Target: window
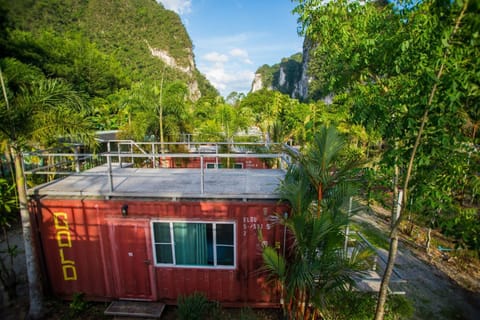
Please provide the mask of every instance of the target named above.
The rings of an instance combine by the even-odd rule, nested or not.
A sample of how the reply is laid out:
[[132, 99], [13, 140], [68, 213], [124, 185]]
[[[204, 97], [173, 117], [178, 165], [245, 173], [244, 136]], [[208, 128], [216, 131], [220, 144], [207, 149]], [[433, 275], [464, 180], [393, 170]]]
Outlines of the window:
[[155, 261], [156, 265], [194, 266], [205, 267], [235, 267], [235, 223], [175, 222], [152, 222]]
[[206, 163], [206, 168], [209, 169], [220, 169], [224, 167], [225, 166], [221, 163], [217, 163], [209, 162], [210, 163]]
[[243, 163], [235, 163], [234, 166], [235, 169], [243, 169]]

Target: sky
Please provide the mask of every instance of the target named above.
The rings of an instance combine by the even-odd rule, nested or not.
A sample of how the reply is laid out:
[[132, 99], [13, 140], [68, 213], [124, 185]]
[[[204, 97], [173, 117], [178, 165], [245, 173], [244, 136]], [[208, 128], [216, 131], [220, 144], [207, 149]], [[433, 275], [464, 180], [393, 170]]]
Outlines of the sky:
[[303, 39], [297, 33], [297, 17], [291, 13], [295, 5], [289, 0], [157, 0], [166, 8], [179, 14], [193, 43], [196, 65], [200, 72], [205, 75], [212, 85], [225, 97], [233, 91], [245, 93], [250, 91], [255, 71], [264, 64], [272, 65], [280, 62], [283, 57], [288, 57], [302, 50]]

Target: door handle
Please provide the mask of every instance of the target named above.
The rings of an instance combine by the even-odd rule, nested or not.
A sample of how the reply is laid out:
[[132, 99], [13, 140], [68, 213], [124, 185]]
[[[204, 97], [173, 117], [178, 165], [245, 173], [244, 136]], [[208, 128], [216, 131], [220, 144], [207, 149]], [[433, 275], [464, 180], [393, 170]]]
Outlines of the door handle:
[[145, 259], [144, 262], [146, 265], [150, 265], [151, 263], [152, 262], [148, 259]]

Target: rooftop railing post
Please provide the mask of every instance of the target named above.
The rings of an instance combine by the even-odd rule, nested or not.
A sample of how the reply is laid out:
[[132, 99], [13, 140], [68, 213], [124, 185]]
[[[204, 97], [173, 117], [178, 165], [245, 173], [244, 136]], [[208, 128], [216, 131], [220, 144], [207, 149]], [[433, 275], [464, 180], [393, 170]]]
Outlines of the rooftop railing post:
[[204, 194], [204, 156], [202, 155], [200, 155], [200, 162], [201, 178], [201, 194]]
[[74, 149], [75, 157], [75, 170], [78, 174], [80, 171], [80, 164], [79, 153], [79, 149], [80, 149], [79, 145], [75, 145]]
[[131, 161], [132, 165], [134, 163], [133, 150], [134, 143], [131, 139], [130, 141], [130, 154], [132, 155], [131, 157]]
[[118, 161], [120, 168], [122, 168], [121, 153], [121, 143], [117, 142], [117, 149]]
[[218, 144], [215, 144], [215, 151], [216, 155], [215, 160], [215, 167], [217, 170], [219, 166], [218, 165], [219, 161], [218, 160]]
[[157, 167], [156, 163], [155, 150], [155, 144], [153, 141], [151, 144], [152, 157], [152, 167], [155, 168]]
[[107, 171], [109, 182], [109, 188], [110, 192], [113, 192], [114, 188], [113, 187], [113, 183], [112, 168], [110, 148], [110, 143], [108, 143], [107, 146], [107, 152], [108, 150], [107, 157], [107, 167], [108, 165]]

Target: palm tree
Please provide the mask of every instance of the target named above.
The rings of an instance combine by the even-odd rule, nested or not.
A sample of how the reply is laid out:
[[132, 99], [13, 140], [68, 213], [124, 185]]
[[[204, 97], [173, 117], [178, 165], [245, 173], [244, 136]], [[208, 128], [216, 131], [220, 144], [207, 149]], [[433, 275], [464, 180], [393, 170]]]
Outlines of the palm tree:
[[[175, 81], [166, 85], [161, 82], [159, 87], [155, 83], [144, 82], [134, 84], [125, 102], [125, 110], [128, 114], [128, 121], [121, 130], [127, 132], [127, 137], [137, 140], [143, 140], [148, 136], [155, 135], [159, 140], [163, 152], [164, 141], [170, 141], [187, 131], [188, 120], [187, 103], [186, 99], [188, 92], [186, 85], [178, 81]], [[134, 110], [134, 114], [130, 113]]]
[[[329, 303], [333, 294], [351, 288], [353, 284], [352, 276], [362, 271], [365, 267], [365, 260], [371, 253], [367, 251], [355, 251], [349, 255], [345, 250], [343, 231], [349, 219], [347, 213], [342, 210], [342, 204], [353, 190], [352, 179], [347, 179], [349, 170], [340, 168], [341, 139], [334, 128], [321, 128], [313, 143], [306, 149], [305, 153], [296, 154], [295, 159], [299, 161], [290, 167], [279, 189], [282, 198], [290, 203], [292, 211], [289, 217], [278, 217], [280, 222], [286, 226], [290, 235], [291, 250], [289, 255], [284, 256], [274, 248], [268, 247], [263, 249], [264, 268], [276, 282], [281, 293], [284, 313], [293, 319], [313, 319], [322, 315], [322, 311]], [[321, 168], [314, 168], [314, 164], [321, 164]], [[350, 168], [354, 165], [350, 162], [345, 162]], [[318, 197], [320, 187], [322, 192], [322, 198]], [[322, 214], [319, 214], [319, 207], [323, 207]], [[336, 169], [339, 173], [331, 172]], [[308, 164], [307, 159], [313, 162]]]
[[18, 86], [9, 90], [3, 79], [3, 75], [0, 69], [3, 98], [0, 107], [0, 140], [7, 144], [14, 160], [15, 175], [24, 242], [30, 301], [28, 319], [41, 319], [44, 313], [42, 284], [38, 253], [32, 235], [31, 221], [28, 209], [28, 201], [23, 164], [23, 157], [22, 153], [30, 148], [47, 147], [58, 141], [59, 137], [76, 141], [93, 141], [89, 124], [85, 118], [86, 106], [79, 94], [66, 83], [59, 80], [53, 80], [41, 78], [27, 82], [20, 82]]
[[353, 176], [352, 170], [360, 165], [358, 160], [345, 159], [342, 153], [346, 145], [345, 139], [340, 134], [336, 128], [332, 126], [321, 126], [314, 138], [312, 143], [308, 145], [303, 153], [294, 152], [290, 149], [286, 149], [296, 163], [301, 175], [305, 175], [316, 192], [317, 208], [317, 214], [319, 217], [323, 208], [339, 208], [339, 202], [344, 200], [346, 195], [354, 191], [349, 189], [355, 184], [351, 184]]
[[182, 81], [174, 81], [165, 87], [162, 100], [160, 103], [160, 107], [162, 108], [162, 112], [159, 112], [158, 117], [162, 120], [161, 133], [165, 135], [164, 140], [167, 141], [175, 141], [180, 135], [180, 134], [188, 131], [188, 112], [187, 108], [188, 98], [188, 88]]

